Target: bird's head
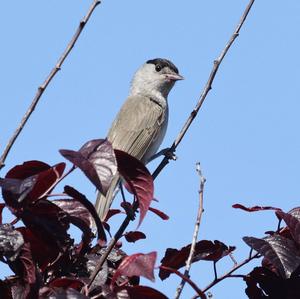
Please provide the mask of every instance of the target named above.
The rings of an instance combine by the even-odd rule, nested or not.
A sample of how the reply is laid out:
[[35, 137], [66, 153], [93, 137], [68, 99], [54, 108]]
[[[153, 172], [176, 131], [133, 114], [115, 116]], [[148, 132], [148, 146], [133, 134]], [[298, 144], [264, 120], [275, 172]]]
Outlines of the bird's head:
[[153, 95], [163, 96], [166, 99], [170, 91], [174, 85], [176, 81], [185, 79], [179, 74], [177, 67], [169, 60], [160, 58], [149, 60], [138, 69], [133, 78], [131, 86], [131, 95], [140, 94], [152, 96]]

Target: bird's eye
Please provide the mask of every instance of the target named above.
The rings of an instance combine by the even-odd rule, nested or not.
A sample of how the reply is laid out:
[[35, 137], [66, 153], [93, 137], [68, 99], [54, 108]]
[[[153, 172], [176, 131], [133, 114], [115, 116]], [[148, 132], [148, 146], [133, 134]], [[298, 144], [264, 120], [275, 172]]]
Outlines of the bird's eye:
[[160, 66], [159, 64], [155, 66], [155, 70], [158, 72], [161, 71], [162, 68], [161, 65]]

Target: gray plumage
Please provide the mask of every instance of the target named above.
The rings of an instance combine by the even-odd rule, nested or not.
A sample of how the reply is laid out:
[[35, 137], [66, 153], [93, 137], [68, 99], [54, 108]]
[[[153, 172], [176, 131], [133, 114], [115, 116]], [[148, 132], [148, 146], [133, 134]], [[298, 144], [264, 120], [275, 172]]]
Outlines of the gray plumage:
[[[178, 70], [174, 64], [168, 60], [157, 58], [158, 59], [149, 60], [137, 71], [132, 81], [131, 88], [129, 96], [121, 108], [114, 121], [110, 129], [107, 137], [112, 144], [113, 148], [121, 150], [126, 152], [140, 160], [146, 164], [157, 151], [165, 135], [168, 122], [168, 105], [167, 98], [170, 91], [174, 85], [175, 81], [184, 79], [178, 74]], [[98, 193], [95, 207], [99, 215], [101, 220], [104, 220], [113, 200], [115, 190], [119, 182], [120, 178], [117, 173], [105, 197]]]

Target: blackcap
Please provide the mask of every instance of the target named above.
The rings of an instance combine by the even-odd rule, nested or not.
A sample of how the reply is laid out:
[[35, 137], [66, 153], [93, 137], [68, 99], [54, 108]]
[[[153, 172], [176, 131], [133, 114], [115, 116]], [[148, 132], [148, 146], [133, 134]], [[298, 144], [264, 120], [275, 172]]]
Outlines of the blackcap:
[[[167, 98], [170, 91], [177, 80], [182, 80], [183, 78], [179, 73], [177, 67], [170, 61], [166, 59], [157, 58], [149, 60], [140, 67], [135, 74], [132, 81], [129, 95], [116, 117], [109, 131], [107, 138], [111, 142], [114, 149], [118, 149], [126, 152], [146, 164], [158, 150], [165, 135], [168, 122], [168, 103]], [[95, 206], [101, 220], [104, 220], [110, 207], [114, 197], [115, 190], [120, 180], [118, 173], [114, 178], [108, 191], [105, 197], [98, 192]]]

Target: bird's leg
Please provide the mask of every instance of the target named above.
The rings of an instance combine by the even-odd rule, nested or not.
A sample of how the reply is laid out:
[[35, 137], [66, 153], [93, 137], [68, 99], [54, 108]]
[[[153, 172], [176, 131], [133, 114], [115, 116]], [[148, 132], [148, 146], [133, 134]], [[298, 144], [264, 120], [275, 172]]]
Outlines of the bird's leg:
[[121, 191], [122, 199], [123, 200], [121, 204], [121, 205], [124, 209], [126, 213], [132, 221], [133, 220], [135, 219], [135, 212], [132, 207], [132, 205], [128, 202], [126, 201], [125, 194], [123, 186], [121, 179], [117, 188], [119, 192], [119, 190]]
[[173, 148], [165, 148], [159, 151], [159, 152], [155, 154], [151, 157], [150, 158], [148, 162], [150, 162], [159, 157], [163, 155], [167, 157], [170, 160], [175, 160], [173, 161], [177, 160], [177, 156], [176, 155], [172, 149]]

